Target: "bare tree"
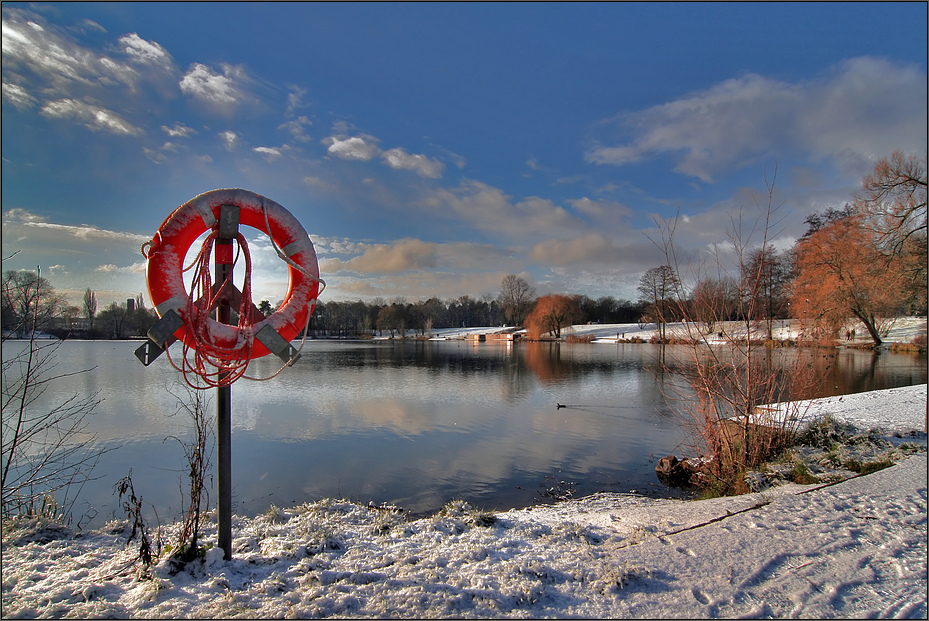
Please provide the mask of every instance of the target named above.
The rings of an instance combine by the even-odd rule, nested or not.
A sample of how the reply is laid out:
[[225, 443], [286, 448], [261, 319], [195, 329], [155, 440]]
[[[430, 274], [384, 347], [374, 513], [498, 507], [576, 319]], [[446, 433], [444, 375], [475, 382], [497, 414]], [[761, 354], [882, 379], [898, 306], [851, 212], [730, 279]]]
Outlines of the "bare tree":
[[688, 308], [689, 317], [701, 323], [708, 334], [715, 331], [717, 324], [732, 320], [738, 305], [738, 295], [737, 284], [733, 278], [728, 276], [720, 277], [705, 277], [697, 283], [689, 299]]
[[[758, 217], [748, 220], [741, 212], [732, 215], [728, 246], [735, 258], [734, 265], [718, 254], [695, 264], [681, 265], [674, 235], [679, 221], [659, 222], [661, 240], [652, 240], [664, 251], [669, 265], [679, 274], [686, 269], [686, 280], [697, 283], [728, 278], [736, 279], [735, 290], [749, 294], [735, 296], [735, 308], [731, 304], [731, 297], [707, 292], [695, 305], [678, 278], [669, 296], [683, 322], [681, 330], [690, 364], [678, 367], [672, 362], [663, 362], [663, 370], [685, 381], [672, 383], [667, 399], [695, 440], [694, 449], [708, 456], [706, 485], [722, 493], [746, 491], [745, 474], [789, 445], [802, 419], [800, 405], [792, 399], [810, 389], [813, 380], [812, 367], [798, 355], [791, 358], [776, 353], [754, 336], [753, 327], [762, 313], [760, 293], [764, 277], [763, 270], [747, 269], [752, 248], [766, 248], [777, 209], [774, 204], [774, 180], [767, 187], [767, 204], [758, 204]], [[709, 317], [719, 321], [729, 314], [739, 319], [727, 323], [721, 337], [708, 346], [706, 330]], [[714, 261], [717, 274], [714, 280], [706, 273]], [[763, 406], [780, 403], [777, 414]]]
[[786, 317], [789, 307], [789, 286], [793, 277], [792, 263], [789, 254], [778, 253], [773, 246], [767, 245], [750, 252], [742, 269], [746, 271], [741, 281], [750, 288], [743, 294], [756, 297], [750, 303], [758, 318], [764, 321], [768, 340], [773, 339], [773, 323], [775, 319]]
[[127, 323], [129, 319], [129, 311], [126, 305], [121, 305], [114, 301], [109, 305], [99, 314], [98, 319], [102, 329], [106, 330], [107, 336], [118, 339], [123, 339], [126, 335]]
[[650, 315], [657, 325], [659, 332], [659, 338], [663, 343], [666, 339], [666, 325], [671, 319], [675, 305], [673, 299], [678, 290], [680, 283], [676, 271], [669, 265], [664, 265], [648, 269], [640, 280], [638, 288], [642, 301], [646, 302], [650, 308]]
[[906, 155], [898, 149], [888, 158], [884, 158], [877, 162], [873, 172], [864, 178], [861, 191], [855, 199], [855, 207], [868, 217], [870, 224], [878, 234], [880, 244], [892, 254], [899, 254], [909, 238], [916, 236], [926, 237], [927, 229], [927, 159], [925, 153], [920, 156], [914, 154]]
[[38, 267], [34, 272], [25, 270], [21, 271], [8, 271], [4, 273], [2, 283], [2, 303], [4, 310], [4, 328], [15, 332], [26, 333], [32, 330], [42, 330], [48, 327], [60, 308], [65, 302], [54, 290], [48, 280], [41, 276], [41, 271]]
[[55, 381], [73, 373], [56, 373], [57, 360], [55, 354], [62, 341], [37, 341], [35, 336], [38, 319], [43, 308], [42, 303], [31, 303], [32, 318], [25, 328], [30, 337], [27, 342], [4, 342], [2, 366], [2, 424], [0, 460], [1, 507], [4, 518], [24, 513], [32, 515], [54, 511], [56, 517], [69, 515], [82, 485], [86, 482], [104, 449], [95, 446], [95, 438], [85, 432], [86, 418], [101, 401], [98, 392], [86, 395], [70, 395], [47, 408], [39, 405], [39, 399]]
[[506, 320], [513, 325], [522, 325], [536, 301], [536, 291], [526, 280], [513, 274], [509, 274], [503, 278], [499, 298]]
[[863, 217], [864, 225], [875, 235], [878, 248], [885, 254], [887, 262], [901, 266], [907, 279], [904, 285], [913, 311], [925, 314], [927, 305], [927, 265], [929, 261], [929, 243], [927, 237], [927, 161], [925, 152], [920, 157], [914, 154], [906, 155], [901, 151], [896, 151], [892, 155], [877, 162], [873, 172], [864, 178], [861, 191], [856, 195], [854, 206]]
[[87, 288], [84, 294], [83, 301], [83, 309], [84, 315], [88, 321], [88, 328], [91, 332], [94, 326], [94, 322], [97, 312], [97, 299], [95, 293], [89, 288]]

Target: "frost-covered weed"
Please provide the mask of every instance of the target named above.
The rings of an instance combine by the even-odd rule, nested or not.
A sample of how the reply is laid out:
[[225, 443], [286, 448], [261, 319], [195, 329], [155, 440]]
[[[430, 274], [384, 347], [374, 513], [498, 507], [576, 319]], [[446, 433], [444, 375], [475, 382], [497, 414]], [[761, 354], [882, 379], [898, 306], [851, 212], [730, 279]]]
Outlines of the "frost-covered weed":
[[797, 438], [796, 444], [816, 447], [825, 450], [834, 450], [838, 444], [845, 443], [849, 437], [855, 433], [856, 429], [852, 424], [839, 420], [828, 414], [809, 423], [800, 433]]
[[376, 534], [385, 534], [395, 527], [405, 522], [405, 518], [400, 510], [392, 508], [380, 509], [375, 513], [374, 523], [372, 527], [372, 532]]
[[609, 565], [604, 567], [600, 577], [593, 581], [591, 586], [597, 591], [604, 594], [615, 594], [625, 589], [631, 581], [637, 578], [647, 578], [652, 574], [647, 568], [637, 567], [631, 567], [625, 562], [621, 565]]
[[265, 515], [272, 523], [279, 524], [287, 522], [292, 516], [282, 509], [273, 504], [271, 504]]
[[468, 502], [460, 499], [456, 499], [449, 502], [437, 513], [436, 518], [452, 518], [451, 522], [444, 525], [450, 526], [460, 534], [465, 531], [464, 526], [471, 526], [486, 527], [493, 526], [497, 521], [496, 515], [473, 506]]

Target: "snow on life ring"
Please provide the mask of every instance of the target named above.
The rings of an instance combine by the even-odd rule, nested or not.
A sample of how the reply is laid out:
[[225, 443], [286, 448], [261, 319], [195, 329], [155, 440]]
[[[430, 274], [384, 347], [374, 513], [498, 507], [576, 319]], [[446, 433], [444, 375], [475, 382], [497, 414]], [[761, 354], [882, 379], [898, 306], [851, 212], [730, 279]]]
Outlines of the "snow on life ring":
[[258, 358], [272, 353], [259, 341], [251, 338], [268, 324], [288, 343], [304, 330], [315, 307], [320, 285], [318, 262], [312, 241], [299, 221], [278, 203], [250, 191], [239, 189], [218, 189], [201, 194], [180, 206], [166, 218], [148, 246], [146, 276], [150, 297], [160, 318], [173, 309], [185, 322], [173, 334], [188, 346], [196, 346], [193, 331], [187, 328], [193, 318], [187, 315], [193, 308], [183, 280], [183, 263], [189, 249], [201, 234], [218, 227], [221, 206], [230, 205], [239, 207], [239, 224], [249, 225], [269, 235], [276, 246], [288, 260], [289, 286], [284, 301], [276, 312], [253, 325], [253, 335], [242, 335], [237, 326], [223, 324], [211, 318], [206, 321], [211, 345], [219, 349], [231, 350], [241, 346], [244, 336], [251, 346], [250, 358]]

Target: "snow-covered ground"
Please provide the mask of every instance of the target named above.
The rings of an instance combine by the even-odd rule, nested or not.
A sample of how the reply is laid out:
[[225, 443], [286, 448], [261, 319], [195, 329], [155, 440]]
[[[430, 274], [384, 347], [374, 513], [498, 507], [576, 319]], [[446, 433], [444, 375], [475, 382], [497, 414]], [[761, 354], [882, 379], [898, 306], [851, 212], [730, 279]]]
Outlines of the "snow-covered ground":
[[[573, 335], [583, 338], [591, 338], [596, 341], [607, 342], [637, 339], [647, 341], [658, 333], [657, 327], [653, 324], [628, 323], [630, 324], [593, 324], [572, 326], [562, 331], [562, 336]], [[745, 325], [738, 322], [722, 322], [715, 325], [713, 330], [707, 333], [701, 325], [693, 324], [688, 328], [685, 324], [677, 323], [668, 324], [666, 331], [667, 337], [694, 338], [698, 333], [710, 343], [719, 340], [716, 336], [720, 330], [741, 337], [745, 332]], [[925, 335], [927, 330], [927, 317], [900, 317], [893, 320], [889, 326], [885, 342], [910, 343], [919, 334]], [[793, 320], [777, 320], [773, 326], [773, 337], [777, 340], [796, 340], [799, 334], [799, 323]], [[854, 337], [845, 342], [843, 334], [839, 344], [869, 344], [871, 340], [866, 330], [860, 322], [850, 320], [846, 326], [847, 330], [854, 331]]]
[[[562, 337], [573, 336], [598, 342], [610, 342], [639, 340], [647, 341], [659, 333], [656, 324], [625, 323], [621, 324], [582, 324], [570, 326], [562, 330]], [[666, 326], [667, 337], [692, 338], [699, 334], [709, 343], [720, 341], [716, 336], [721, 330], [739, 336], [745, 333], [745, 325], [738, 322], [720, 322], [708, 333], [701, 325], [693, 324], [672, 323]], [[887, 335], [884, 339], [886, 343], [911, 343], [916, 336], [927, 333], [927, 317], [899, 317], [890, 322]], [[466, 339], [481, 334], [491, 334], [514, 331], [513, 327], [434, 328], [425, 335], [432, 340], [445, 340]], [[777, 320], [773, 326], [773, 337], [778, 340], [797, 340], [799, 333], [799, 323], [793, 320]], [[838, 344], [859, 345], [868, 345], [872, 340], [863, 326], [858, 320], [849, 320], [845, 330], [854, 331], [854, 336], [846, 341], [843, 335]], [[416, 338], [420, 333], [411, 330], [405, 335], [409, 338]], [[376, 340], [385, 340], [388, 336], [377, 336]]]
[[[336, 499], [285, 509], [274, 508], [253, 519], [233, 520], [234, 559], [225, 562], [217, 548], [176, 574], [164, 560], [147, 573], [134, 563], [138, 544], [125, 545], [130, 529], [122, 522], [97, 531], [76, 533], [31, 521], [3, 534], [2, 613], [4, 618], [67, 617], [210, 617], [214, 618], [295, 617], [538, 617], [627, 618], [780, 617], [830, 618], [927, 617], [927, 458], [923, 451], [903, 458], [890, 468], [835, 484], [785, 484], [743, 496], [697, 501], [657, 500], [621, 494], [602, 494], [555, 505], [490, 514], [456, 501], [437, 515], [409, 522], [387, 507], [367, 507]], [[810, 409], [868, 427], [881, 424], [885, 436], [925, 447], [926, 385], [816, 400]], [[160, 533], [166, 543], [174, 536], [176, 525]], [[215, 528], [209, 527], [206, 541], [215, 541]]]

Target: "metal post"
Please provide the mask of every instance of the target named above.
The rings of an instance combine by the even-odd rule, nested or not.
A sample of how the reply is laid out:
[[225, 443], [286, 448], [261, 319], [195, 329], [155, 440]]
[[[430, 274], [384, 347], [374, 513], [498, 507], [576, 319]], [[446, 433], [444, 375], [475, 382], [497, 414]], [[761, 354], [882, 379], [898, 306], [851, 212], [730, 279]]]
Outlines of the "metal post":
[[[218, 524], [218, 545], [224, 552], [224, 560], [232, 559], [231, 511], [231, 385], [219, 385], [217, 389], [217, 502]], [[231, 239], [217, 238], [215, 246], [215, 261], [216, 287], [222, 287], [232, 272], [232, 257], [233, 251]], [[217, 308], [217, 321], [226, 324], [230, 323], [231, 316], [229, 302], [226, 296], [221, 296]], [[218, 374], [221, 383], [229, 376], [229, 371], [223, 371]]]

